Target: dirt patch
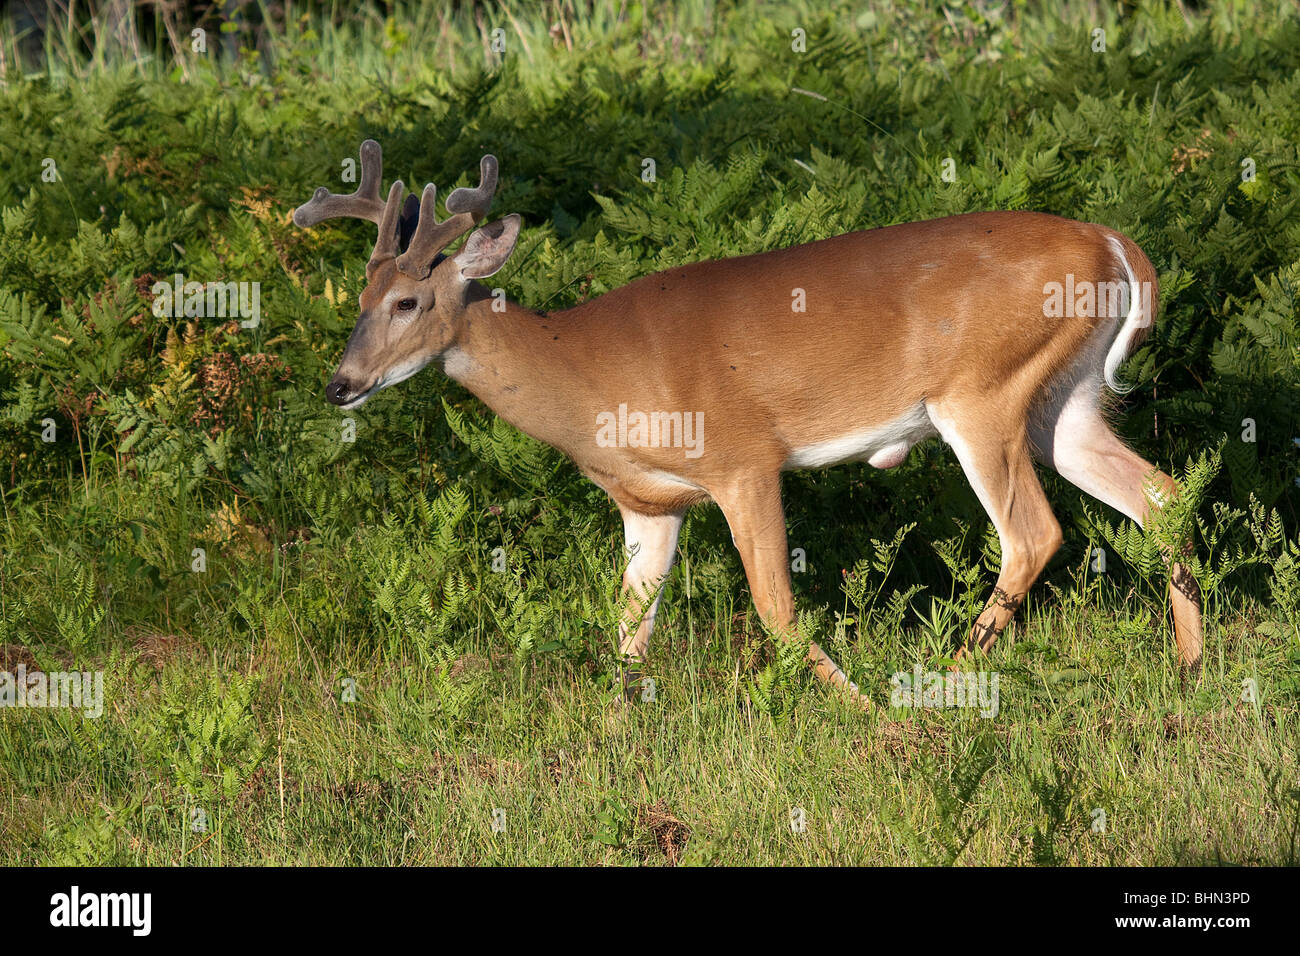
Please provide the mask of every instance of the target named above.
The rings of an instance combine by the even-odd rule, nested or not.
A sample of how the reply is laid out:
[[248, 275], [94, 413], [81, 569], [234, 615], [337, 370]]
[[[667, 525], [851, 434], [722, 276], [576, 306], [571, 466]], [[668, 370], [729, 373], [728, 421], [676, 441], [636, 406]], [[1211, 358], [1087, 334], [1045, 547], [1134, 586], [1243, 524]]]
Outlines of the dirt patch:
[[469, 654], [463, 654], [456, 659], [449, 670], [448, 676], [453, 679], [488, 673], [492, 667], [492, 662], [487, 658], [479, 655]]
[[139, 656], [140, 660], [153, 666], [157, 671], [161, 671], [168, 662], [179, 653], [187, 653], [194, 648], [189, 640], [178, 635], [162, 633], [149, 628], [137, 625], [131, 625], [125, 630]]
[[649, 834], [670, 865], [677, 865], [692, 833], [690, 826], [673, 814], [664, 800], [661, 799], [652, 805], [639, 805], [637, 812], [637, 826]]
[[0, 645], [0, 671], [15, 672], [20, 665], [29, 673], [40, 670], [34, 656], [25, 646], [14, 644]]

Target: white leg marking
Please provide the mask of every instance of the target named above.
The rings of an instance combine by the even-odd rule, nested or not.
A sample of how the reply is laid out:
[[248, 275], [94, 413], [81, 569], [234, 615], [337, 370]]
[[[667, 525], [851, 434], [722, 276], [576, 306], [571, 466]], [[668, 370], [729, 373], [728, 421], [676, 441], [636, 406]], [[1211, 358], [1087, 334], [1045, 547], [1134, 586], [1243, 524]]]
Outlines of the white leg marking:
[[[619, 626], [620, 654], [641, 659], [648, 645], [661, 595], [661, 586], [672, 567], [679, 533], [683, 519], [683, 514], [649, 516], [624, 510], [625, 542], [630, 561], [624, 575], [624, 584], [634, 598]], [[640, 611], [648, 599], [650, 603], [643, 616]]]
[[1096, 411], [1079, 403], [1067, 402], [1055, 424], [1053, 465], [1060, 475], [1090, 496], [1116, 509], [1140, 525], [1144, 523], [1145, 501], [1141, 490], [1146, 476], [1139, 458], [1119, 440]]

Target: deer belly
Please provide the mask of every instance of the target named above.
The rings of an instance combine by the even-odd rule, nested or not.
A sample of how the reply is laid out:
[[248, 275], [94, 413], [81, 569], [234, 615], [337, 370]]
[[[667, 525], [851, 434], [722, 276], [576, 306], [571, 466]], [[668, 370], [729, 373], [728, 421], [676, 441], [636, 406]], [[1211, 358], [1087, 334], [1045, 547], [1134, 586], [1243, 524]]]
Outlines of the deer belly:
[[784, 465], [788, 469], [814, 469], [852, 461], [866, 461], [875, 468], [884, 469], [895, 467], [902, 463], [913, 445], [937, 433], [922, 404], [894, 420], [873, 428], [861, 430], [837, 438], [792, 449]]

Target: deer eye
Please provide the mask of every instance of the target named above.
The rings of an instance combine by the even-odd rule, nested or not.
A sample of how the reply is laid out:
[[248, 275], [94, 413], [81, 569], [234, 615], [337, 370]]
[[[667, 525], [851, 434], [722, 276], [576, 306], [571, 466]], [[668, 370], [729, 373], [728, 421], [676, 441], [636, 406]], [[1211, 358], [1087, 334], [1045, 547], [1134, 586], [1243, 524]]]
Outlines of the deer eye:
[[396, 303], [396, 311], [410, 311], [415, 309], [417, 305], [417, 300], [414, 298], [403, 298]]

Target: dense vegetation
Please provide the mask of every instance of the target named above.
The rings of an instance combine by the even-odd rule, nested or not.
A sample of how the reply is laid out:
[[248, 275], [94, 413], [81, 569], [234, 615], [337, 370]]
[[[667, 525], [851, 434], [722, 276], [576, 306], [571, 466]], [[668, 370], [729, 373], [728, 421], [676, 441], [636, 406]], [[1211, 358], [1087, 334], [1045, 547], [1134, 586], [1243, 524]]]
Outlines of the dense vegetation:
[[[566, 2], [287, 16], [262, 9], [216, 26], [205, 53], [192, 50], [188, 24], [144, 22], [133, 44], [107, 28], [49, 34], [34, 50], [13, 19], [0, 26], [0, 494], [0, 669], [104, 671], [105, 714], [0, 710], [0, 855], [13, 862], [882, 862], [1045, 863], [1297, 862], [1300, 767], [1300, 487], [1300, 18], [1288, 3], [1060, 14], [1034, 5], [624, 4], [580, 9]], [[690, 514], [651, 648], [655, 699], [612, 709], [622, 536], [613, 505], [559, 456], [495, 420], [469, 395], [431, 370], [344, 416], [321, 398], [354, 319], [373, 229], [346, 221], [299, 231], [288, 213], [338, 173], [366, 136], [383, 143], [387, 178], [465, 186], [485, 151], [502, 159], [495, 210], [524, 215], [520, 248], [494, 282], [531, 307], [556, 310], [671, 265], [787, 246], [847, 231], [980, 209], [1036, 209], [1107, 224], [1135, 238], [1161, 272], [1161, 318], [1122, 375], [1136, 387], [1115, 406], [1120, 432], [1146, 457], [1181, 476], [1206, 604], [1206, 659], [1199, 681], [1181, 687], [1163, 600], [1165, 572], [1152, 539], [1052, 475], [1043, 476], [1067, 539], [1016, 625], [979, 666], [1001, 674], [1001, 711], [992, 721], [961, 711], [852, 711], [761, 633], [721, 514], [707, 507]], [[786, 478], [790, 542], [808, 555], [796, 582], [804, 625], [882, 705], [894, 671], [944, 666], [993, 582], [997, 540], [949, 450], [930, 442], [889, 474], [856, 465]], [[155, 315], [153, 283], [186, 280], [260, 283], [260, 323]]]

